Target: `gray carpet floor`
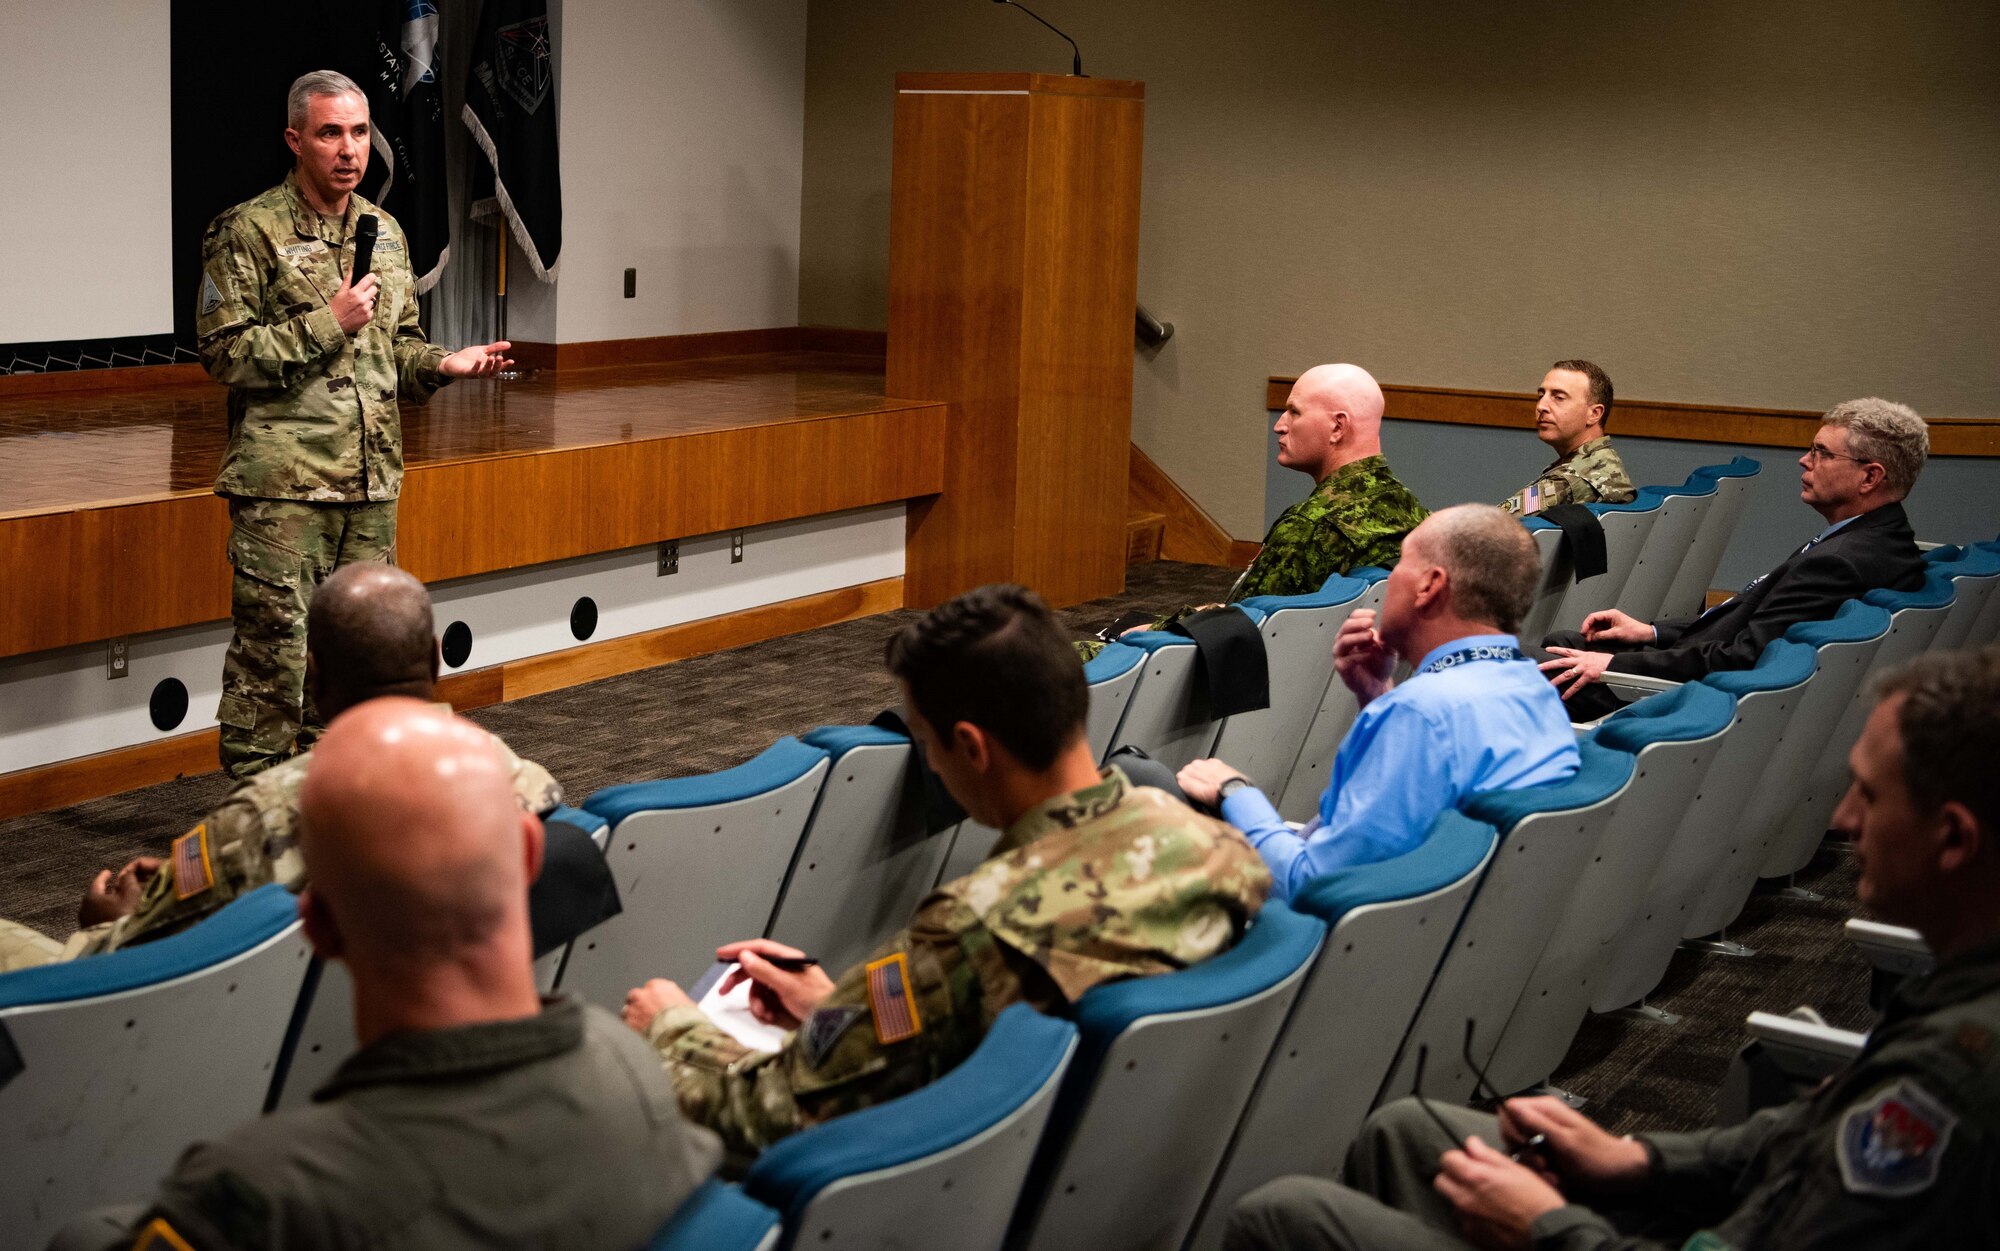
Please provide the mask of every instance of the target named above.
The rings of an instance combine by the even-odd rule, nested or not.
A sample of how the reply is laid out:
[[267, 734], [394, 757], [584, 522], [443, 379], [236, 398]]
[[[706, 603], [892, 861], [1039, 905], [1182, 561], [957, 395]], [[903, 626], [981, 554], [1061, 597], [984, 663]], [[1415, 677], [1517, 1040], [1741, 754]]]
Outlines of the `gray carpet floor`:
[[[468, 715], [561, 779], [574, 803], [609, 784], [710, 772], [749, 760], [778, 737], [822, 725], [865, 722], [898, 699], [882, 663], [883, 642], [915, 613], [898, 611], [473, 711]], [[1863, 1027], [1869, 1018], [1866, 965], [1840, 938], [1840, 923], [1855, 911], [1852, 859], [1835, 847], [1824, 853], [1800, 880], [1826, 896], [1822, 903], [1756, 897], [1731, 934], [1760, 952], [1750, 960], [1680, 953], [1653, 1002], [1684, 1015], [1681, 1025], [1666, 1027], [1599, 1018], [1588, 1020], [1556, 1081], [1593, 1101], [1589, 1110], [1617, 1130], [1693, 1127], [1710, 1121], [1716, 1087], [1741, 1040], [1746, 1012], [1812, 1003], [1837, 1027]], [[158, 854], [224, 797], [227, 780], [213, 773], [0, 823], [0, 914], [61, 939], [73, 929], [75, 904], [92, 874], [140, 854]], [[1226, 594], [1234, 571], [1163, 562], [1129, 569], [1126, 592], [1060, 614], [1078, 638], [1129, 611], [1207, 602]]]

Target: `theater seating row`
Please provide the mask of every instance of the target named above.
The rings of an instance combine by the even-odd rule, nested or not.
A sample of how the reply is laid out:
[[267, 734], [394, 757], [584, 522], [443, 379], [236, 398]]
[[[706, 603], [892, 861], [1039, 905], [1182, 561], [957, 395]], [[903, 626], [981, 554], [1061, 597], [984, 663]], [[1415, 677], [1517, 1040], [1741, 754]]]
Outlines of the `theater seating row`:
[[[1330, 875], [1266, 914], [1236, 949], [1196, 970], [1092, 991], [1069, 1022], [1012, 1009], [971, 1060], [930, 1089], [796, 1136], [764, 1156], [739, 1188], [712, 1183], [662, 1235], [659, 1246], [878, 1245], [916, 1229], [934, 1246], [1214, 1246], [1233, 1199], [1283, 1172], [1332, 1172], [1369, 1108], [1412, 1088], [1464, 1100], [1487, 1078], [1505, 1092], [1547, 1079], [1587, 1011], [1629, 1006], [1653, 987], [1677, 943], [1723, 929], [1759, 877], [1789, 874], [1811, 856], [1825, 819], [1791, 816], [1806, 801], [1831, 807], [1824, 766], [1858, 733], [1868, 674], [1930, 644], [1975, 645], [2000, 633], [2000, 555], [1939, 548], [1923, 590], [1867, 596], [1771, 645], [1756, 668], [1653, 694], [1586, 733], [1583, 771], [1561, 785], [1474, 798], [1407, 856]], [[0, 1143], [29, 1166], [0, 1174], [0, 1209], [15, 1214], [0, 1246], [36, 1246], [78, 1209], [146, 1194], [185, 1144], [305, 1095], [351, 1046], [342, 971], [309, 958], [288, 895], [274, 886], [247, 896], [185, 934], [107, 957], [0, 977], [0, 1023], [20, 1066], [0, 1087]], [[646, 976], [694, 977], [721, 939], [768, 932], [844, 968], [903, 921], [926, 890], [978, 863], [995, 832], [929, 820], [904, 736], [874, 727], [824, 727], [719, 774], [611, 788], [556, 816], [595, 833], [619, 881], [626, 912], [539, 963], [543, 981], [612, 1008]], [[1193, 644], [1177, 635], [1139, 635], [1092, 661], [1090, 736], [1100, 754], [1131, 743], [1174, 765], [1210, 751], [1241, 765], [1275, 795], [1315, 797], [1353, 704], [1330, 674], [1329, 643], [1346, 612], [1380, 597], [1380, 575], [1333, 579], [1316, 595], [1247, 602], [1267, 642], [1273, 707], [1217, 721], [1206, 717]]]

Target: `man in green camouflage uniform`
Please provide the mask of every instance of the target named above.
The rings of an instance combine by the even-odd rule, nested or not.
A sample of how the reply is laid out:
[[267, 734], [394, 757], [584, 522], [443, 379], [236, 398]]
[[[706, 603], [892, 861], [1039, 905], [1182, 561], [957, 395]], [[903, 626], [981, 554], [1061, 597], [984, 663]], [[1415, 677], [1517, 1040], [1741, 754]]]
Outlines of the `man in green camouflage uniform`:
[[[1366, 371], [1347, 363], [1313, 367], [1297, 379], [1273, 430], [1279, 435], [1278, 460], [1282, 466], [1312, 475], [1317, 485], [1308, 496], [1285, 509], [1270, 527], [1255, 558], [1224, 601], [1234, 603], [1253, 596], [1309, 594], [1318, 590], [1331, 576], [1364, 566], [1392, 567], [1399, 558], [1402, 538], [1428, 515], [1428, 510], [1393, 475], [1382, 453], [1380, 431], [1385, 405], [1379, 385]], [[1073, 645], [1085, 661], [1101, 652], [1105, 640], [1091, 639]], [[1188, 606], [1143, 628], [1161, 629], [1196, 609]]]
[[1264, 903], [1271, 877], [1237, 832], [1150, 788], [1133, 788], [1116, 768], [1098, 770], [1083, 734], [1088, 692], [1053, 620], [1037, 598], [1018, 587], [986, 587], [941, 606], [890, 641], [890, 666], [904, 685], [907, 717], [920, 750], [973, 820], [1005, 831], [993, 857], [969, 875], [943, 886], [922, 903], [909, 926], [834, 983], [816, 969], [788, 974], [765, 957], [801, 954], [762, 938], [719, 949], [753, 985], [753, 1010], [793, 1031], [776, 1054], [749, 1050], [713, 1024], [671, 983], [658, 979], [630, 993], [625, 1016], [659, 1050], [688, 1117], [717, 1131], [740, 1157], [802, 1128], [916, 1090], [954, 1068], [972, 1052], [1001, 1010], [1017, 1002], [1058, 1012], [1100, 983], [1182, 969], [1230, 948]]
[[[84, 926], [63, 946], [13, 922], [0, 921], [0, 971], [103, 953], [177, 933], [241, 895], [274, 881], [297, 893], [306, 883], [305, 867], [297, 849], [298, 800], [312, 757], [310, 753], [288, 759], [239, 785], [214, 811], [175, 841], [167, 858], [141, 857], [113, 875], [106, 871], [86, 896], [79, 918]], [[353, 706], [388, 695], [433, 700], [438, 661], [431, 602], [421, 583], [400, 569], [351, 565], [331, 575], [313, 595], [307, 673], [316, 704], [331, 719]], [[496, 738], [494, 743], [509, 769], [521, 808], [541, 817], [562, 803], [562, 788], [543, 767], [513, 754]]]
[[[1751, 1251], [1766, 1248], [2000, 1247], [2000, 862], [2000, 787], [1990, 763], [2000, 750], [2000, 648], [1979, 652], [1931, 653], [1891, 678], [1849, 758], [1854, 781], [1833, 817], [1834, 827], [1853, 838], [1860, 865], [1857, 895], [1872, 914], [1917, 928], [1938, 960], [1935, 972], [1901, 988], [1854, 1061], [1803, 1096], [1727, 1128], [1614, 1137], [1556, 1098], [1507, 1100], [1499, 1117], [1457, 1108], [1436, 1108], [1447, 1133], [1412, 1099], [1392, 1104], [1372, 1117], [1348, 1156], [1347, 1187], [1322, 1178], [1285, 1178], [1250, 1194], [1234, 1211], [1225, 1244], [1229, 1251], [1462, 1251], [1468, 1244], [1562, 1251]], [[1526, 1152], [1518, 1164], [1499, 1148]]]
[[1562, 503], [1629, 503], [1637, 492], [1605, 431], [1614, 397], [1611, 381], [1602, 369], [1588, 360], [1565, 360], [1552, 365], [1536, 394], [1536, 426], [1538, 437], [1557, 453], [1557, 460], [1542, 471], [1536, 481], [1508, 498], [1500, 507], [1516, 515], [1530, 515]]
[[[353, 192], [367, 165], [370, 142], [366, 99], [351, 79], [323, 70], [301, 77], [290, 90], [286, 141], [299, 159], [283, 184], [218, 216], [205, 231], [197, 324], [199, 354], [208, 375], [229, 388], [229, 443], [214, 489], [230, 503], [233, 636], [226, 658], [220, 706], [222, 764], [242, 779], [306, 746], [321, 720], [305, 706], [302, 683], [305, 605], [313, 586], [341, 564], [395, 559], [395, 509], [403, 472], [398, 397], [421, 405], [450, 378], [489, 376], [506, 365], [504, 342], [447, 353], [426, 343], [403, 235], [395, 220]], [[363, 213], [380, 219], [371, 272], [352, 284], [354, 227]]]

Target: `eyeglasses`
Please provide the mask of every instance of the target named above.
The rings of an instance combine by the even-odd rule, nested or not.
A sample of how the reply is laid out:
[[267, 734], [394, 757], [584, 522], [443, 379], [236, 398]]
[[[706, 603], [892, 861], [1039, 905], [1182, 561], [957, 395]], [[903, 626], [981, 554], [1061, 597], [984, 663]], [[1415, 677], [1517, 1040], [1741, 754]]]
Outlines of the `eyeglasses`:
[[[1416, 1062], [1412, 1093], [1419, 1106], [1456, 1150], [1463, 1146], [1463, 1141], [1422, 1094], [1423, 1076], [1427, 1061], [1428, 1047], [1420, 1044]], [[1483, 1069], [1473, 1058], [1472, 1042], [1476, 1021], [1468, 1017], [1461, 1056], [1474, 1077], [1476, 1097], [1492, 1100], [1497, 1106], [1505, 1100], [1493, 1087]], [[1547, 1142], [1546, 1134], [1537, 1133], [1508, 1153], [1508, 1157], [1517, 1162], [1526, 1162], [1526, 1157], [1538, 1155]]]
[[1805, 452], [1805, 459], [1817, 464], [1832, 459], [1853, 461], [1858, 464], [1876, 463], [1869, 459], [1836, 452], [1816, 442]]

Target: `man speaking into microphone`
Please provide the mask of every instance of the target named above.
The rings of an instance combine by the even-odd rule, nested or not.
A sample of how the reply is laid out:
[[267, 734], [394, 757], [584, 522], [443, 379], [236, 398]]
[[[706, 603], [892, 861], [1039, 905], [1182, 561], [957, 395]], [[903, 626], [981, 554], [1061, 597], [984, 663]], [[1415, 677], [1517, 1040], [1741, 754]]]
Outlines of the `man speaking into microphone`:
[[510, 365], [505, 341], [448, 353], [425, 339], [402, 230], [391, 217], [355, 193], [370, 156], [370, 121], [365, 94], [351, 79], [331, 71], [316, 71], [298, 78], [288, 92], [286, 142], [298, 159], [282, 184], [217, 216], [205, 232], [197, 325], [199, 357], [210, 376], [229, 388], [229, 442], [214, 490], [230, 502], [233, 636], [226, 658], [219, 710], [222, 766], [243, 779], [309, 745], [319, 728], [304, 701], [306, 605], [316, 584], [341, 565], [363, 561], [393, 562], [403, 462], [398, 399], [421, 404], [451, 379], [489, 376]]

